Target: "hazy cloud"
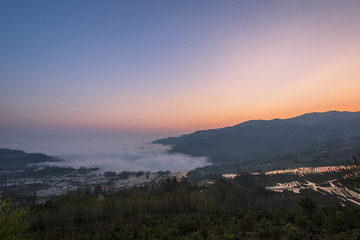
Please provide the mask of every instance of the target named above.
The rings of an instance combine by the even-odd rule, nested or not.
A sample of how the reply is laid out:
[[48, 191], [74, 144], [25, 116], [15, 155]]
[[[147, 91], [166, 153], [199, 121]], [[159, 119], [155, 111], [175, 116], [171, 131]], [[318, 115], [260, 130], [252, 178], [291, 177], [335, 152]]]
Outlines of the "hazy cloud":
[[83, 134], [76, 133], [52, 132], [47, 134], [39, 132], [32, 132], [28, 134], [16, 134], [13, 133], [0, 136], [0, 147], [22, 150], [28, 152], [38, 152], [57, 157], [65, 160], [55, 165], [68, 166], [77, 168], [82, 166], [87, 167], [98, 167], [105, 172], [111, 170], [116, 172], [127, 171], [150, 171], [169, 170], [173, 172], [178, 171], [187, 171], [192, 169], [210, 164], [205, 157], [193, 157], [182, 154], [168, 154], [169, 147], [160, 145], [147, 143], [154, 139], [145, 134], [117, 133], [89, 133]]
[[82, 166], [89, 167], [98, 167], [102, 170], [106, 171], [110, 170], [118, 172], [125, 171], [150, 171], [169, 170], [173, 172], [180, 171], [187, 171], [199, 167], [210, 165], [206, 157], [193, 157], [182, 154], [168, 154], [167, 152], [170, 148], [151, 144], [147, 144], [140, 147], [138, 146], [114, 149], [112, 151], [104, 152], [94, 150], [92, 151], [78, 152], [75, 154], [68, 154], [60, 155], [58, 156], [65, 160], [62, 164], [78, 168]]

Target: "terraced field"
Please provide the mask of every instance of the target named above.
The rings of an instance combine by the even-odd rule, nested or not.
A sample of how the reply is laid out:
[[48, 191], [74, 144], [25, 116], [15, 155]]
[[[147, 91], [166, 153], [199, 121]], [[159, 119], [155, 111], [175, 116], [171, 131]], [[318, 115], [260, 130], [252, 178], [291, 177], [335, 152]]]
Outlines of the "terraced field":
[[[335, 178], [339, 171], [345, 167], [343, 166], [326, 166], [322, 167], [308, 167], [292, 169], [278, 170], [269, 171], [264, 173], [265, 176], [280, 177], [285, 181], [278, 182], [276, 184], [265, 187], [268, 190], [278, 192], [291, 191], [298, 194], [305, 190], [310, 190], [314, 191], [323, 195], [330, 195], [335, 197], [342, 202], [351, 202], [355, 204], [360, 206], [360, 189], [349, 189], [343, 185]], [[292, 179], [292, 181], [286, 181], [287, 179]], [[294, 180], [294, 176], [296, 180]]]

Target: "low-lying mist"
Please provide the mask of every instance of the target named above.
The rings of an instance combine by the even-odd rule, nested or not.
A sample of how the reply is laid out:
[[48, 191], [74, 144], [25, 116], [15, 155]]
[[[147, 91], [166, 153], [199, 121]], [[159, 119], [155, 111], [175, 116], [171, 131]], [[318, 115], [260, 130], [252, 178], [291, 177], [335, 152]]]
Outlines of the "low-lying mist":
[[88, 168], [97, 167], [102, 171], [113, 171], [117, 172], [126, 171], [160, 171], [168, 170], [172, 172], [186, 171], [205, 166], [210, 164], [206, 157], [193, 157], [182, 154], [168, 154], [170, 147], [161, 145], [148, 143], [156, 137], [148, 136], [145, 137], [138, 133], [132, 135], [128, 133], [124, 134], [70, 134], [53, 134], [21, 135], [4, 138], [0, 138], [0, 148], [8, 148], [26, 151], [27, 152], [39, 152], [58, 157], [64, 161], [52, 164], [52, 165], [73, 167], [75, 168], [84, 167]]
[[151, 171], [153, 172], [161, 170], [168, 170], [172, 172], [185, 171], [208, 165], [210, 165], [206, 157], [193, 157], [182, 154], [168, 154], [169, 147], [151, 144], [145, 144], [141, 146], [121, 147], [104, 152], [96, 149], [79, 152], [69, 154], [60, 154], [59, 157], [64, 160], [63, 165], [77, 168], [82, 166], [89, 167], [98, 167], [104, 171], [113, 171], [117, 172], [126, 171]]

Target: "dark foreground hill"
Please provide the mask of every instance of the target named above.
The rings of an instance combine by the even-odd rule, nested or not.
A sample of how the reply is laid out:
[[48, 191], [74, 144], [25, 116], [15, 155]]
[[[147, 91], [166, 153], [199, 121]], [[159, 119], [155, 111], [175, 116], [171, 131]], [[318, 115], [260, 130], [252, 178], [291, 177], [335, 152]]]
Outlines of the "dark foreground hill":
[[199, 131], [176, 138], [174, 137], [156, 140], [153, 143], [172, 145], [172, 152], [179, 152], [195, 156], [209, 156], [212, 163], [237, 162], [244, 162], [275, 155], [287, 154], [295, 149], [305, 149], [321, 142], [334, 141], [342, 141], [352, 139], [360, 138], [360, 112], [342, 112], [332, 111], [323, 113], [311, 113], [288, 119], [260, 120], [255, 120], [249, 121], [230, 127], [225, 128]]

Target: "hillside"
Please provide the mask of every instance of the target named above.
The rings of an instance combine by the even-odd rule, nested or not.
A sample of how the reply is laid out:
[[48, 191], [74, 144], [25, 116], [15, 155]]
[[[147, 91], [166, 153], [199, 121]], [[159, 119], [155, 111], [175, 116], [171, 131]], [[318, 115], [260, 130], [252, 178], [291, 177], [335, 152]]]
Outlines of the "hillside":
[[43, 164], [47, 162], [53, 162], [62, 161], [59, 159], [54, 157], [39, 153], [26, 153], [22, 151], [18, 150], [13, 150], [4, 148], [0, 148], [0, 171], [8, 171], [21, 170], [37, 168], [36, 167], [37, 164]]
[[260, 120], [255, 120], [249, 121], [230, 127], [225, 128], [199, 131], [176, 138], [171, 138], [155, 140], [153, 143], [172, 145], [172, 152], [179, 152], [195, 156], [209, 156], [212, 163], [237, 162], [244, 162], [267, 157], [279, 154], [289, 153], [296, 149], [305, 149], [319, 143], [331, 140], [341, 141], [360, 137], [360, 112], [342, 112], [333, 111], [322, 113], [311, 113], [288, 119]]
[[[308, 189], [301, 189], [301, 194], [297, 193], [296, 189], [280, 191], [266, 190], [262, 182], [269, 184], [269, 178], [275, 178], [267, 175], [254, 176], [245, 174], [231, 179], [217, 178], [205, 185], [192, 185], [185, 180], [178, 181], [170, 178], [141, 187], [123, 189], [107, 191], [100, 188], [96, 190], [82, 189], [60, 196], [43, 204], [38, 204], [32, 213], [30, 227], [27, 233], [35, 239], [172, 239], [246, 239], [250, 240], [259, 239], [358, 239], [360, 231], [360, 210], [354, 202], [338, 200], [338, 196]], [[282, 184], [302, 186], [303, 182], [295, 176], [276, 176], [280, 180], [291, 180], [290, 184]], [[320, 188], [331, 190], [331, 183], [325, 183]], [[315, 179], [323, 176], [316, 175], [308, 178]]]

